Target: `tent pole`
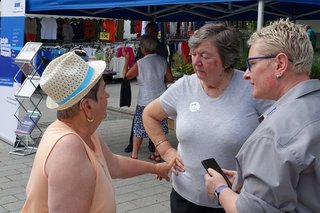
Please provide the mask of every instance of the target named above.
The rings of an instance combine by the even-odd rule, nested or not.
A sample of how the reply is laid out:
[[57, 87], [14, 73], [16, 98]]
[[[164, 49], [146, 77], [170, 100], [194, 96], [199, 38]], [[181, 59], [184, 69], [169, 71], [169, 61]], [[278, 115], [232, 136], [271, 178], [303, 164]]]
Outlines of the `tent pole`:
[[259, 30], [263, 27], [264, 17], [264, 0], [259, 0], [258, 5], [258, 15], [257, 26], [257, 30]]

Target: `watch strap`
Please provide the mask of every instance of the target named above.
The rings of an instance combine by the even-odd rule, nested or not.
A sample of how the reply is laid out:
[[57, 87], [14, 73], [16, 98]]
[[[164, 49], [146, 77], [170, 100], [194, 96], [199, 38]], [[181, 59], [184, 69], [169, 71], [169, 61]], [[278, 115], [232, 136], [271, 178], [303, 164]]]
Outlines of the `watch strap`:
[[216, 195], [218, 200], [218, 204], [220, 205], [219, 196], [222, 191], [227, 188], [230, 188], [226, 185], [223, 185], [219, 187], [215, 190], [215, 195]]

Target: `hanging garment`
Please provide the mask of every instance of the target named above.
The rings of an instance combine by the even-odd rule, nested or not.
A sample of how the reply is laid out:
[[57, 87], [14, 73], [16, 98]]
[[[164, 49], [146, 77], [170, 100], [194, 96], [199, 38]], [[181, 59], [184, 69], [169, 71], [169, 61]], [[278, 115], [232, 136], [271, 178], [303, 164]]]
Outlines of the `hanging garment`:
[[117, 31], [116, 24], [114, 20], [112, 20], [106, 19], [108, 20], [104, 20], [102, 24], [104, 29], [107, 34], [107, 36], [104, 40], [106, 41], [115, 42], [115, 38], [116, 32]]
[[41, 39], [49, 39], [56, 40], [57, 38], [57, 24], [56, 19], [52, 18], [42, 18], [41, 23]]

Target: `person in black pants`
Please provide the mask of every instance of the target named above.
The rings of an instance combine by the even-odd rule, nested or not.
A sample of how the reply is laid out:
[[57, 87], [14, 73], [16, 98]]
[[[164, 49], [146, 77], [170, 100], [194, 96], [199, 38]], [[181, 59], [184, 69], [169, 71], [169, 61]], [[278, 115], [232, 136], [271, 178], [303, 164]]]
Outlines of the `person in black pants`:
[[[156, 49], [156, 53], [161, 56], [165, 58], [167, 60], [169, 53], [168, 55], [168, 50], [166, 46], [157, 39], [159, 30], [158, 31], [158, 26], [155, 22], [151, 22], [146, 25], [145, 31], [148, 35], [156, 40], [157, 40], [158, 44]], [[132, 152], [133, 134], [133, 120], [131, 130], [129, 142], [128, 146], [124, 149], [124, 152], [128, 153]], [[139, 46], [135, 59], [135, 62], [143, 57], [143, 55]], [[149, 138], [149, 143], [148, 147], [150, 152], [155, 152], [155, 147], [152, 141]]]

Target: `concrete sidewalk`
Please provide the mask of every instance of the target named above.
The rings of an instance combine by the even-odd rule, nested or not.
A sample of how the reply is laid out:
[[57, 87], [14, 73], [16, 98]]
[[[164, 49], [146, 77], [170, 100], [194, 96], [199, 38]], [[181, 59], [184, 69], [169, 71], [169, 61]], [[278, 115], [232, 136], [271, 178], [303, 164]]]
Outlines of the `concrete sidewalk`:
[[[170, 198], [171, 184], [168, 182], [155, 180], [154, 175], [148, 174], [128, 179], [120, 179], [114, 180], [114, 185], [116, 193], [117, 212], [142, 213], [146, 212], [151, 213], [166, 212], [170, 212], [169, 200]], [[0, 140], [0, 213], [13, 212], [19, 212], [23, 205], [25, 198], [25, 189], [30, 173], [33, 161], [35, 155], [21, 156], [9, 154], [13, 147]], [[123, 151], [128, 143], [132, 121], [132, 117], [136, 104], [136, 100], [138, 89], [136, 81], [131, 82], [132, 94], [132, 103], [131, 107], [119, 108], [120, 83], [107, 83], [107, 90], [110, 94], [108, 101], [108, 115], [105, 121], [103, 121], [98, 129], [102, 136], [113, 152], [121, 155], [130, 156]], [[45, 108], [45, 101], [43, 100], [38, 108], [44, 113], [39, 122], [40, 127], [44, 130], [56, 117], [56, 111]], [[147, 147], [147, 139], [141, 146], [139, 157], [140, 159], [150, 161], [146, 158], [150, 154]], [[177, 142], [174, 131], [170, 131], [168, 138], [175, 146]]]

